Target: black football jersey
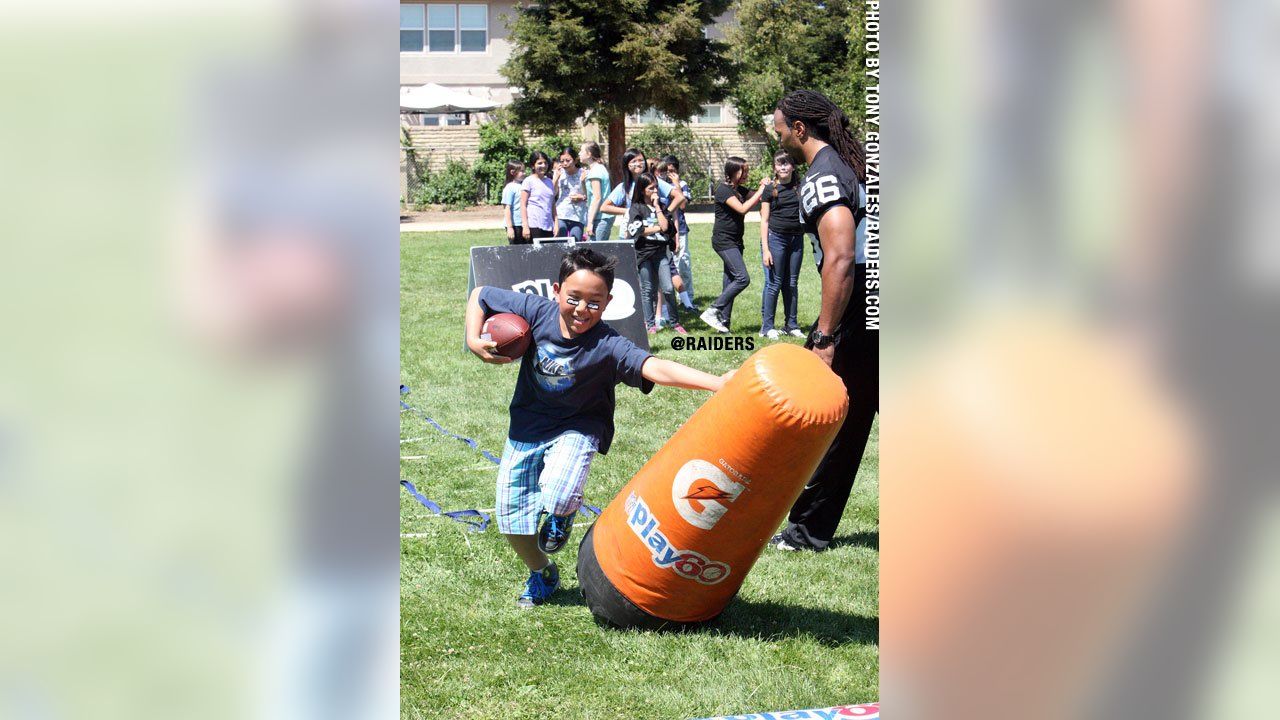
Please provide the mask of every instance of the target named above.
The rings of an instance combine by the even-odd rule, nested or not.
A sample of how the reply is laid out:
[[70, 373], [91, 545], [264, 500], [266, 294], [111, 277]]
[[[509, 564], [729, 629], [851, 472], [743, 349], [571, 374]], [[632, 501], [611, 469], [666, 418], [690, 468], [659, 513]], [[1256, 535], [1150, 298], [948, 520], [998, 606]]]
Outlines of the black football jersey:
[[800, 188], [800, 221], [806, 232], [817, 234], [818, 222], [826, 211], [837, 205], [845, 205], [854, 215], [855, 225], [861, 220], [860, 183], [853, 169], [844, 163], [834, 148], [827, 146], [820, 150], [809, 167]]

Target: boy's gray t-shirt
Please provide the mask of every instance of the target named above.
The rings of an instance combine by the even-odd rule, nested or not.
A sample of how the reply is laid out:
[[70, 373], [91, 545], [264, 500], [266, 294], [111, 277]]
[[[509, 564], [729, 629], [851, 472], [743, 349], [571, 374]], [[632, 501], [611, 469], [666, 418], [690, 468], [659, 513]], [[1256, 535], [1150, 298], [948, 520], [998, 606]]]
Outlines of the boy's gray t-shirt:
[[614, 435], [615, 384], [625, 383], [649, 393], [654, 383], [643, 379], [640, 369], [651, 355], [601, 321], [585, 334], [572, 339], [564, 339], [560, 330], [558, 304], [541, 296], [484, 286], [478, 300], [487, 313], [508, 312], [522, 316], [529, 324], [532, 337], [529, 349], [523, 357], [510, 408], [509, 438], [521, 442], [544, 442], [572, 429], [599, 440], [598, 452], [606, 455]]

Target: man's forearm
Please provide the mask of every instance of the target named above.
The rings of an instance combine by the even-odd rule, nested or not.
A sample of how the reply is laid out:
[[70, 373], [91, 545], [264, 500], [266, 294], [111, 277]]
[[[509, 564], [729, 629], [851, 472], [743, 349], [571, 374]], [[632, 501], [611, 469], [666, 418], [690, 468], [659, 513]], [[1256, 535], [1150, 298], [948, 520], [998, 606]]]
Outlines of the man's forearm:
[[834, 334], [853, 294], [855, 282], [856, 238], [852, 212], [847, 207], [837, 206], [824, 213], [817, 228], [823, 255], [822, 284], [822, 306], [819, 314], [818, 329], [825, 334]]
[[818, 319], [818, 329], [825, 334], [832, 334], [843, 316], [855, 290], [854, 257], [850, 254], [843, 254], [833, 257], [824, 256], [822, 275], [822, 301]]

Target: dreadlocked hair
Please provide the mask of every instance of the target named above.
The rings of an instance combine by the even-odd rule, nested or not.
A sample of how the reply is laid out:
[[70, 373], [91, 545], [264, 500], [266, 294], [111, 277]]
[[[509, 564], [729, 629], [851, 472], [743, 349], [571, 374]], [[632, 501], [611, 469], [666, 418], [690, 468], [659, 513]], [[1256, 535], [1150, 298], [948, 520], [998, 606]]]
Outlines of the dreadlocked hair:
[[849, 130], [849, 120], [843, 111], [833, 102], [821, 93], [809, 90], [797, 90], [785, 95], [776, 106], [788, 123], [799, 120], [804, 123], [811, 134], [832, 146], [840, 157], [853, 168], [860, 182], [866, 183], [866, 162], [864, 148]]

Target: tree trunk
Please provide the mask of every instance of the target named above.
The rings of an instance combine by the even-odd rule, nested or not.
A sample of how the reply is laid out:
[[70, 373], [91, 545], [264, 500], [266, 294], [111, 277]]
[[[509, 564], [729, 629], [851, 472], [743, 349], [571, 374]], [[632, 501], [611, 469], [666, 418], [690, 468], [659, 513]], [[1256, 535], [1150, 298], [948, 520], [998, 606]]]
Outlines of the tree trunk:
[[622, 169], [621, 158], [625, 150], [625, 114], [610, 118], [607, 128], [608, 156], [608, 166], [611, 182], [616, 185], [622, 179]]

